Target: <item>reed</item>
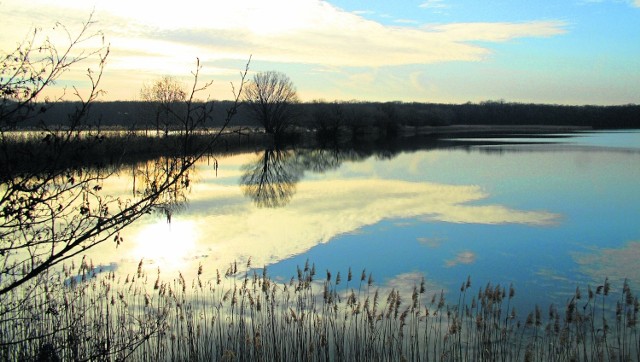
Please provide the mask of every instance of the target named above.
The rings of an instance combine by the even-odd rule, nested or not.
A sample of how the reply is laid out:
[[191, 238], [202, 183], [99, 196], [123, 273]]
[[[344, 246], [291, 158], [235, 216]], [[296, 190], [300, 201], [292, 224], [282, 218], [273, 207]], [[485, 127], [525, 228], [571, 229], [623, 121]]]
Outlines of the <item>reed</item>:
[[626, 280], [620, 292], [612, 290], [609, 280], [584, 295], [578, 288], [560, 312], [558, 307], [551, 305], [546, 316], [538, 306], [527, 315], [519, 315], [512, 306], [516, 288], [487, 284], [473, 293], [470, 278], [463, 282], [456, 302], [450, 304], [444, 291], [426, 291], [424, 280], [408, 294], [376, 287], [372, 276], [363, 271], [358, 281], [350, 270], [345, 284], [339, 273], [318, 277], [315, 265], [309, 263], [298, 268], [296, 275], [288, 283], [279, 283], [268, 276], [267, 269], [253, 269], [249, 261], [239, 269], [236, 262], [210, 280], [205, 279], [202, 264], [193, 280], [187, 280], [181, 275], [166, 282], [159, 272], [147, 274], [141, 261], [137, 273], [125, 276], [109, 272], [102, 273], [84, 260], [81, 265], [64, 267], [59, 273], [50, 272], [37, 281], [5, 296], [0, 312], [0, 360], [193, 360], [250, 361], [263, 360], [356, 361], [389, 360], [435, 361], [440, 360], [473, 361], [509, 361], [640, 360], [640, 342], [637, 324], [639, 304]]

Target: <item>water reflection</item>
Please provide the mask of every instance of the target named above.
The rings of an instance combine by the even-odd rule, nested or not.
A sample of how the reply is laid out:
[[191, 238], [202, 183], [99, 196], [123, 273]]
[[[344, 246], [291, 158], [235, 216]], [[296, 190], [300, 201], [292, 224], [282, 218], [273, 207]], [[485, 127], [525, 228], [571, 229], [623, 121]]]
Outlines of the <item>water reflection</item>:
[[[259, 160], [262, 166], [266, 160], [271, 160], [280, 174], [295, 174], [299, 183], [295, 185], [296, 196], [287, 200], [286, 207], [255, 207], [254, 201], [246, 197], [245, 191], [230, 183], [226, 178], [218, 179], [208, 176], [206, 164], [199, 164], [197, 168], [199, 174], [206, 183], [196, 185], [188, 208], [182, 213], [175, 216], [171, 226], [152, 218], [129, 229], [129, 239], [135, 250], [115, 256], [130, 261], [130, 267], [136, 267], [143, 250], [152, 249], [154, 244], [147, 239], [169, 239], [160, 242], [158, 249], [169, 250], [161, 245], [173, 245], [176, 249], [176, 258], [191, 260], [196, 266], [200, 259], [205, 264], [222, 267], [233, 261], [245, 262], [250, 256], [256, 266], [271, 265], [297, 255], [303, 255], [317, 246], [328, 243], [343, 235], [356, 234], [363, 228], [388, 220], [418, 219], [428, 223], [439, 222], [462, 224], [468, 223], [490, 225], [510, 224], [543, 226], [556, 224], [561, 215], [542, 210], [522, 210], [489, 202], [490, 195], [478, 186], [406, 181], [401, 179], [377, 179], [361, 171], [381, 164], [380, 160], [369, 158], [361, 162], [326, 162], [340, 159], [326, 151], [281, 152], [268, 152]], [[245, 170], [240, 179], [246, 176], [247, 165], [261, 174], [254, 155], [235, 156], [236, 167], [230, 164], [235, 161], [221, 159], [221, 164]], [[165, 256], [154, 257], [155, 249], [146, 258], [151, 268], [173, 268]], [[188, 222], [190, 230], [185, 236], [172, 230], [173, 223]], [[325, 170], [325, 175], [313, 174], [301, 182], [302, 172], [310, 169]], [[464, 254], [455, 259], [458, 264], [470, 263], [470, 258]], [[311, 167], [313, 159], [324, 160], [321, 167]], [[227, 174], [227, 169], [222, 169], [221, 175]], [[349, 251], [353, 256], [360, 251]], [[413, 157], [422, 157], [421, 152]], [[347, 151], [344, 157], [351, 157]]]
[[[121, 273], [133, 272], [142, 258], [149, 269], [162, 268], [164, 277], [175, 277], [168, 270], [181, 270], [187, 279], [201, 262], [205, 267], [204, 277], [213, 277], [216, 268], [223, 269], [232, 262], [245, 263], [250, 256], [255, 267], [268, 266], [272, 276], [287, 279], [306, 258], [316, 263], [321, 270], [342, 271], [343, 277], [348, 266], [363, 267], [372, 272], [377, 285], [413, 287], [425, 275], [436, 290], [453, 290], [470, 275], [479, 282], [514, 283], [519, 288], [519, 298], [543, 304], [553, 296], [556, 303], [575, 290], [576, 283], [591, 283], [606, 274], [615, 279], [614, 268], [620, 268], [619, 275], [637, 278], [633, 273], [638, 247], [629, 240], [637, 240], [640, 233], [636, 222], [640, 195], [636, 180], [640, 178], [639, 155], [611, 149], [585, 153], [585, 148], [565, 146], [549, 151], [542, 145], [531, 147], [505, 147], [501, 158], [476, 145], [457, 148], [428, 144], [422, 148], [411, 144], [405, 146], [284, 150], [271, 149], [219, 157], [219, 170], [201, 161], [182, 183], [185, 194], [173, 194], [175, 208], [169, 210], [173, 217], [169, 225], [164, 215], [151, 215], [125, 230], [125, 243], [116, 250], [111, 244], [90, 256], [99, 264], [117, 262]], [[588, 156], [588, 168], [583, 161]]]
[[[133, 197], [146, 197], [156, 192], [160, 186], [159, 183], [162, 179], [163, 175], [171, 175], [179, 171], [175, 159], [165, 158], [164, 157], [139, 164], [131, 168], [132, 180], [131, 179]], [[158, 203], [151, 210], [165, 216], [168, 223], [170, 223], [174, 214], [183, 211], [187, 208], [188, 199], [187, 195], [191, 182], [192, 167], [190, 166], [182, 170], [182, 175], [166, 187], [159, 197]]]
[[327, 171], [337, 169], [345, 160], [360, 161], [368, 157], [371, 153], [357, 153], [350, 149], [332, 148], [334, 149], [299, 149], [293, 150], [267, 149], [253, 161], [242, 166], [243, 174], [240, 179], [241, 188], [245, 196], [250, 197], [257, 207], [275, 208], [287, 205], [296, 193], [296, 185], [303, 177], [305, 172], [323, 173]]
[[165, 271], [174, 272], [190, 268], [193, 261], [193, 255], [197, 247], [198, 232], [200, 232], [192, 221], [177, 220], [170, 223], [164, 223], [161, 219], [160, 221], [149, 225], [141, 230], [137, 235], [135, 245], [130, 255], [135, 260], [146, 260], [157, 265], [161, 265]]
[[284, 151], [277, 149], [268, 149], [254, 162], [243, 166], [244, 173], [241, 178], [242, 190], [244, 194], [252, 199], [257, 207], [263, 207], [272, 208], [281, 207], [289, 203], [296, 191], [296, 184], [300, 179], [304, 172], [293, 151]]
[[[142, 217], [159, 209], [170, 220], [172, 213], [183, 206], [186, 200], [185, 190], [189, 184], [190, 170], [196, 158], [186, 157], [163, 157], [131, 166], [132, 177], [113, 189], [105, 188], [124, 169], [122, 165], [114, 165], [108, 168], [94, 168], [90, 166], [70, 168], [56, 167], [18, 174], [0, 183], [0, 257], [3, 267], [0, 271], [0, 292], [3, 296], [26, 283], [38, 280], [41, 273], [75, 256], [84, 254], [103, 243], [113, 240], [110, 247], [118, 247], [124, 240], [121, 234], [129, 226]], [[106, 260], [106, 265], [114, 260]]]
[[446, 260], [446, 266], [448, 267], [452, 267], [461, 264], [471, 264], [475, 262], [476, 258], [477, 257], [475, 253], [470, 251], [464, 251], [459, 253], [458, 253], [454, 259], [452, 259]]
[[386, 280], [384, 284], [379, 283], [381, 291], [380, 295], [387, 295], [392, 291], [396, 291], [400, 292], [400, 295], [406, 296], [410, 296], [415, 288], [418, 286], [423, 286], [429, 297], [440, 292], [447, 292], [447, 287], [433, 280], [425, 279], [424, 273], [417, 271], [402, 273], [397, 275], [390, 279]]
[[588, 276], [592, 285], [597, 285], [603, 282], [605, 277], [609, 277], [610, 280], [618, 286], [622, 285], [623, 281], [628, 278], [635, 291], [640, 289], [640, 270], [637, 265], [640, 260], [640, 241], [631, 241], [618, 248], [594, 248], [588, 252], [579, 252], [573, 253], [573, 257], [578, 265], [581, 272]]

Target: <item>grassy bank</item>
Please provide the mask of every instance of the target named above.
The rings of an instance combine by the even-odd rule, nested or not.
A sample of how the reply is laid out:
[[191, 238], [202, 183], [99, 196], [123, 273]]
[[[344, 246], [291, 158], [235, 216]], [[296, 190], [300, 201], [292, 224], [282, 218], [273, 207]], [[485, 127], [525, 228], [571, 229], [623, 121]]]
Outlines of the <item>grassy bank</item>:
[[202, 266], [195, 280], [187, 281], [181, 276], [167, 283], [161, 279], [159, 270], [151, 275], [144, 274], [142, 262], [136, 275], [121, 276], [108, 272], [98, 274], [88, 263], [66, 269], [60, 274], [45, 276], [38, 283], [7, 296], [0, 312], [0, 358], [4, 360], [31, 360], [45, 357], [63, 360], [227, 360], [231, 361], [280, 360], [332, 360], [369, 361], [373, 360], [544, 361], [601, 360], [623, 361], [640, 359], [640, 342], [636, 325], [639, 303], [626, 282], [621, 290], [612, 290], [608, 280], [582, 293], [579, 289], [566, 304], [523, 313], [514, 309], [515, 288], [490, 284], [475, 288], [470, 279], [462, 284], [458, 295], [450, 296], [436, 290], [425, 290], [424, 283], [415, 285], [412, 293], [406, 295], [375, 285], [370, 275], [317, 273], [313, 265], [302, 266], [288, 283], [277, 283], [263, 270], [252, 269], [248, 264], [243, 272], [234, 264], [211, 280], [202, 280]]

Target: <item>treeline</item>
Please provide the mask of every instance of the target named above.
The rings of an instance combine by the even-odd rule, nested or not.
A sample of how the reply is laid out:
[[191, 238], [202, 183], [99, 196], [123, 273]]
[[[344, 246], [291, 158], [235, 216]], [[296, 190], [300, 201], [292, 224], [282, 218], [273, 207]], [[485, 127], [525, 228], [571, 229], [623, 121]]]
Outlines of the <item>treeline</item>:
[[[152, 102], [134, 101], [114, 101], [112, 102], [95, 102], [91, 104], [87, 124], [100, 127], [126, 129], [153, 129], [159, 126], [155, 111], [161, 108], [158, 104]], [[69, 115], [73, 113], [78, 106], [78, 102], [60, 102], [52, 104], [34, 107], [46, 110], [21, 122], [21, 127], [34, 128], [44, 125], [52, 126], [59, 125], [64, 125]], [[213, 113], [213, 123], [204, 126], [208, 127], [218, 127], [223, 125], [227, 110], [234, 105], [232, 101], [214, 102]], [[237, 118], [242, 121], [244, 125], [258, 125], [253, 123], [241, 108]], [[172, 111], [178, 113], [183, 111], [184, 104], [177, 103]], [[162, 117], [161, 123], [169, 122], [167, 117]]]
[[[296, 104], [295, 109], [295, 124], [301, 127], [314, 130], [321, 133], [330, 133], [346, 129], [355, 134], [369, 131], [374, 128], [380, 133], [391, 135], [399, 131], [401, 127], [444, 126], [453, 125], [560, 125], [602, 128], [640, 128], [640, 105], [598, 106], [588, 105], [582, 106], [512, 103], [497, 101], [478, 103], [450, 104], [389, 102], [311, 102]], [[158, 108], [154, 104], [138, 101], [118, 101], [116, 102], [97, 102], [92, 105], [90, 116], [91, 124], [109, 127], [129, 129], [152, 129], [158, 125], [152, 110]], [[36, 127], [43, 124], [49, 125], [64, 124], [66, 119], [76, 106], [74, 102], [62, 102], [51, 106], [45, 111], [23, 123], [23, 127]], [[204, 126], [215, 127], [222, 125], [227, 110], [231, 105], [231, 101], [219, 101], [214, 103], [214, 122]], [[259, 127], [259, 123], [254, 120], [247, 108], [240, 107], [234, 121], [234, 126]]]
[[[587, 105], [583, 106], [573, 106], [495, 102], [485, 102], [478, 104], [469, 103], [448, 108], [457, 116], [454, 124], [466, 119], [466, 124], [534, 125], [563, 125], [586, 126], [597, 128], [636, 128], [640, 126], [640, 105], [600, 106]], [[436, 107], [448, 107], [436, 105]]]
[[346, 124], [362, 122], [380, 126], [388, 125], [411, 126], [484, 125], [565, 125], [601, 128], [640, 128], [640, 105], [600, 106], [576, 106], [498, 102], [454, 104], [414, 103], [393, 102], [381, 103], [363, 103], [359, 102], [339, 103], [314, 102], [301, 105], [307, 123], [322, 127], [329, 127], [341, 121]]

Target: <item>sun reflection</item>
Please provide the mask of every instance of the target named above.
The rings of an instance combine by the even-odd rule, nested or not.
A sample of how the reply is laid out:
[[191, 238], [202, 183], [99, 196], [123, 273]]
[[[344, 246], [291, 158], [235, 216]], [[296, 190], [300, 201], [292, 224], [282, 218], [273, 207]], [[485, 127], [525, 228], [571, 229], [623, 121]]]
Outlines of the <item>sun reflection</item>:
[[151, 264], [155, 267], [159, 267], [164, 270], [178, 270], [189, 264], [190, 260], [193, 255], [196, 248], [197, 229], [192, 221], [172, 221], [170, 224], [163, 220], [144, 226], [134, 238], [136, 246], [132, 252], [132, 257], [136, 260], [144, 260], [146, 264]]

